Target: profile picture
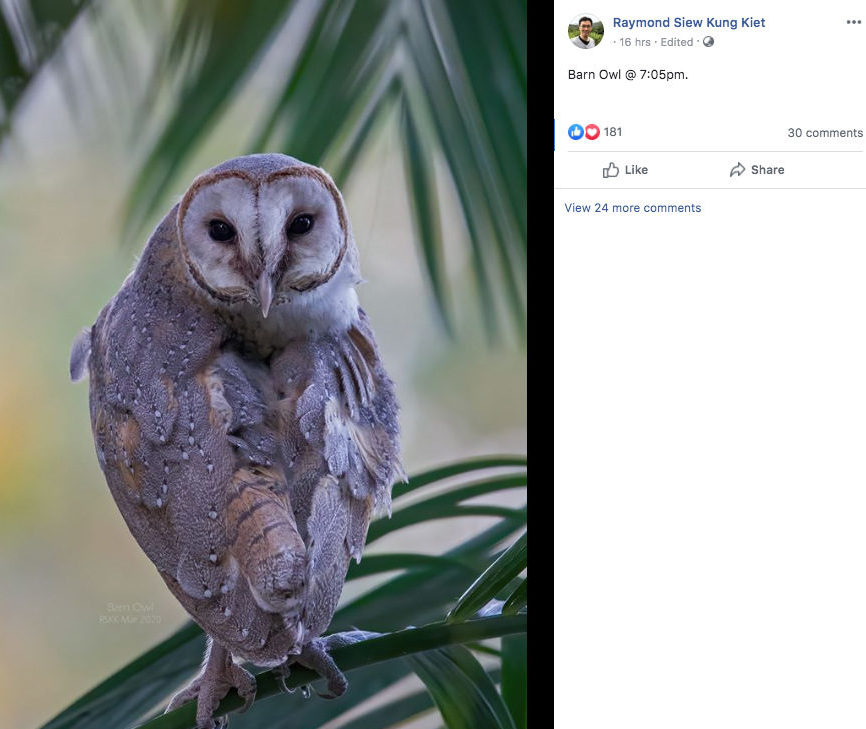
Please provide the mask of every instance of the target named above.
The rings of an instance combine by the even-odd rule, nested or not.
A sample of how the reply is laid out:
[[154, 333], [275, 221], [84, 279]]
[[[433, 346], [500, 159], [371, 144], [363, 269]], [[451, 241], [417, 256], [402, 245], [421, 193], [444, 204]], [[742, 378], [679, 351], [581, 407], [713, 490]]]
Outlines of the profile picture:
[[582, 49], [591, 49], [599, 45], [603, 38], [604, 32], [604, 28], [603, 24], [599, 18], [590, 14], [581, 14], [573, 18], [569, 24], [568, 31], [569, 38], [576, 47]]

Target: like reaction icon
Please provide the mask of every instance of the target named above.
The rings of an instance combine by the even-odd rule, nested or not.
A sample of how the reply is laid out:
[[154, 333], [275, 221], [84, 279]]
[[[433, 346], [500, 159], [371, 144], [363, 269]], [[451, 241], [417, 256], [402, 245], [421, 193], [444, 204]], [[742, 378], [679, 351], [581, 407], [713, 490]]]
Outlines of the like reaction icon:
[[603, 168], [603, 178], [613, 178], [619, 176], [619, 168], [612, 162], [610, 162], [607, 168]]
[[584, 128], [579, 124], [572, 124], [568, 129], [568, 136], [573, 140], [580, 140], [584, 135]]

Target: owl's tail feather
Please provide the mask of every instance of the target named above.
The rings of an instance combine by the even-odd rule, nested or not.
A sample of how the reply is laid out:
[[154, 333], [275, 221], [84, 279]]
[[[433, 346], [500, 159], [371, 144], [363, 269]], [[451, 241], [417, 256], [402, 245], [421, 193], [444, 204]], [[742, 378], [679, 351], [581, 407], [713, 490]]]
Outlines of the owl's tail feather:
[[84, 378], [88, 371], [89, 367], [89, 360], [91, 349], [91, 328], [85, 328], [74, 339], [71, 350], [69, 370], [72, 381], [77, 382]]

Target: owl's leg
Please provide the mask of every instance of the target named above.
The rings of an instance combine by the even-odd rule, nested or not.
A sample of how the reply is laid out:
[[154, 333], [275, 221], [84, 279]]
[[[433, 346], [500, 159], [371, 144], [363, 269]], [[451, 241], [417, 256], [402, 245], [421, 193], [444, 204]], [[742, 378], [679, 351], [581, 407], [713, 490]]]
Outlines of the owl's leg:
[[254, 702], [256, 691], [256, 682], [252, 674], [233, 662], [231, 654], [219, 644], [209, 639], [205, 662], [202, 671], [189, 685], [173, 696], [166, 709], [168, 712], [193, 699], [197, 699], [196, 723], [197, 729], [220, 729], [227, 725], [228, 718], [224, 716], [214, 721], [213, 714], [221, 700], [232, 688], [236, 689], [241, 698], [245, 700], [244, 706], [240, 711], [246, 711]]

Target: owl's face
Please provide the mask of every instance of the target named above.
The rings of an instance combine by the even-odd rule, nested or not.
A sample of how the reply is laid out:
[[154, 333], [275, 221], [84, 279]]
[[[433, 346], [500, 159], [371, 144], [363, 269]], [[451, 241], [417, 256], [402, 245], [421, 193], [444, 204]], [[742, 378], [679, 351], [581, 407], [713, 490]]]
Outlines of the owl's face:
[[219, 302], [232, 303], [244, 301], [256, 305], [266, 318], [272, 305], [279, 305], [319, 286], [333, 277], [345, 257], [349, 236], [345, 212], [340, 194], [328, 175], [314, 166], [299, 164], [259, 177], [241, 169], [211, 171], [197, 178], [183, 198], [178, 209], [179, 241], [193, 280]]

